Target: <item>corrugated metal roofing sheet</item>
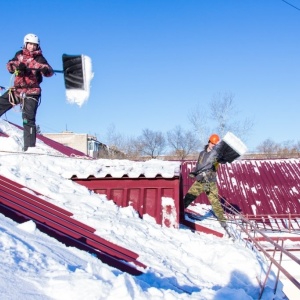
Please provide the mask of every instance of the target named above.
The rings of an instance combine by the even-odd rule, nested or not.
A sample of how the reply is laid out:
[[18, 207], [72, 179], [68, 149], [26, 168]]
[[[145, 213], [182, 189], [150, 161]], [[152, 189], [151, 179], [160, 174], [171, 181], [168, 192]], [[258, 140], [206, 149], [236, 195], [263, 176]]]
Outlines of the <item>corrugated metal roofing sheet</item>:
[[243, 206], [243, 210], [250, 214], [282, 214], [291, 213], [293, 214], [300, 213], [300, 159], [295, 159], [279, 160], [263, 160], [237, 161], [233, 164], [224, 166], [220, 169], [219, 176], [219, 185], [223, 195], [229, 200]]
[[[122, 178], [161, 178], [169, 178], [178, 177], [180, 174], [180, 162], [172, 161], [163, 161], [154, 159], [146, 161], [115, 160], [105, 159], [101, 159], [90, 165], [90, 167], [84, 170], [84, 169], [78, 174], [69, 174], [68, 178], [90, 179], [94, 178], [95, 179], [106, 178], [111, 177], [115, 179]], [[66, 172], [67, 175], [67, 169]]]
[[[237, 160], [230, 164], [220, 165], [218, 172], [218, 183], [220, 196], [225, 198], [230, 203], [240, 208], [243, 214], [258, 215], [283, 214], [300, 214], [300, 159], [274, 159], [272, 160]], [[194, 162], [185, 162], [182, 169], [184, 181], [183, 192], [185, 194], [193, 181], [187, 178], [188, 173], [196, 163]], [[206, 195], [201, 195], [197, 201], [201, 203], [205, 203], [209, 204]]]

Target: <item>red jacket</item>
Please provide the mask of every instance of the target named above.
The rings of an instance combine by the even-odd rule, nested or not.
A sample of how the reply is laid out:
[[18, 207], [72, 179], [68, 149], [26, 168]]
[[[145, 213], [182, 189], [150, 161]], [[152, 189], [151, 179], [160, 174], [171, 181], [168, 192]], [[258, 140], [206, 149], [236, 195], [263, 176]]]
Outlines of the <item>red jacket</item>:
[[40, 84], [43, 80], [42, 76], [51, 77], [54, 73], [52, 68], [42, 54], [42, 50], [37, 50], [31, 52], [25, 49], [19, 51], [15, 54], [14, 58], [7, 63], [7, 67], [8, 71], [12, 74], [17, 70], [20, 63], [24, 63], [27, 68], [24, 74], [20, 74], [15, 76], [14, 83], [14, 89], [17, 96], [20, 96], [20, 94], [24, 93], [28, 95], [40, 95], [41, 91]]

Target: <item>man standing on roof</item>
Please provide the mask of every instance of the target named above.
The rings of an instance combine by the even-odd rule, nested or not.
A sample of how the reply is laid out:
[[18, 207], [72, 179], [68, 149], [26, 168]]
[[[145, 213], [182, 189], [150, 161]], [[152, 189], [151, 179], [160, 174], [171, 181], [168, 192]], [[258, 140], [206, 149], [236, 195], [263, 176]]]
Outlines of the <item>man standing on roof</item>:
[[209, 139], [208, 143], [200, 153], [194, 171], [189, 174], [189, 176], [196, 179], [196, 180], [193, 184], [189, 189], [183, 200], [184, 204], [184, 208], [186, 208], [202, 193], [206, 193], [207, 196], [212, 206], [213, 211], [221, 225], [225, 228], [227, 227], [226, 220], [224, 216], [224, 212], [220, 201], [218, 196], [217, 177], [216, 171], [219, 163], [224, 163], [224, 162], [216, 160], [216, 156], [213, 150], [215, 146], [220, 140], [219, 136], [216, 134], [212, 134]]
[[11, 88], [0, 97], [0, 117], [14, 106], [20, 104], [22, 110], [22, 114], [24, 133], [24, 142], [23, 151], [27, 151], [28, 147], [35, 147], [36, 141], [36, 117], [37, 109], [40, 103], [41, 97], [41, 89], [40, 84], [44, 77], [51, 77], [54, 73], [52, 68], [42, 54], [42, 51], [40, 47], [40, 41], [37, 35], [29, 33], [24, 38], [23, 49], [17, 52], [13, 58], [7, 63], [7, 68], [10, 73], [15, 75], [14, 84]]

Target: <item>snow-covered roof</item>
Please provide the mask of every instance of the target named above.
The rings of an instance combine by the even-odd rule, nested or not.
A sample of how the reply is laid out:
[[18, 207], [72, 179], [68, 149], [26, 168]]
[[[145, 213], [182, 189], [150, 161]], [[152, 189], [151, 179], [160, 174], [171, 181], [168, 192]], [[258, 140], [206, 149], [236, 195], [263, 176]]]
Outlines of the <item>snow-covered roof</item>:
[[[219, 195], [242, 211], [243, 214], [260, 215], [296, 214], [300, 214], [300, 158], [293, 159], [275, 159], [257, 160], [253, 159], [249, 160], [236, 160], [230, 164], [220, 165], [218, 172], [218, 177]], [[182, 168], [184, 173], [182, 178], [187, 178], [183, 184], [184, 192], [186, 192], [192, 182], [185, 174], [192, 168], [187, 161], [187, 166]], [[198, 198], [201, 203], [208, 203], [207, 197], [204, 195]]]
[[142, 161], [118, 160], [101, 159], [95, 161], [92, 168], [87, 169], [83, 169], [77, 174], [68, 174], [73, 178], [81, 178], [81, 179], [94, 177], [95, 178], [102, 178], [107, 177], [120, 178], [124, 177], [133, 178], [142, 178], [140, 177], [153, 178], [159, 177], [166, 178], [172, 178], [175, 176], [179, 176], [180, 170], [180, 162], [176, 162], [164, 161], [156, 159], [152, 159], [147, 161]]

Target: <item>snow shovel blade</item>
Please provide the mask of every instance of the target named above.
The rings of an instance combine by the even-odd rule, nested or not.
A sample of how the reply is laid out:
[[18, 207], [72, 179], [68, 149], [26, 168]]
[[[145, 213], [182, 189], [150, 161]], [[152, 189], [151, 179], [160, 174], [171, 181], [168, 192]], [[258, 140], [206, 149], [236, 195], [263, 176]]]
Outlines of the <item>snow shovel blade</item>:
[[80, 89], [84, 90], [85, 88], [84, 71], [84, 64], [83, 60], [82, 55], [73, 55], [63, 54], [62, 58], [63, 66], [64, 80], [66, 89]]
[[218, 158], [225, 162], [231, 163], [232, 162], [236, 159], [247, 152], [247, 148], [243, 142], [232, 133], [231, 132], [227, 132], [220, 142], [216, 145], [214, 149], [217, 153]]

